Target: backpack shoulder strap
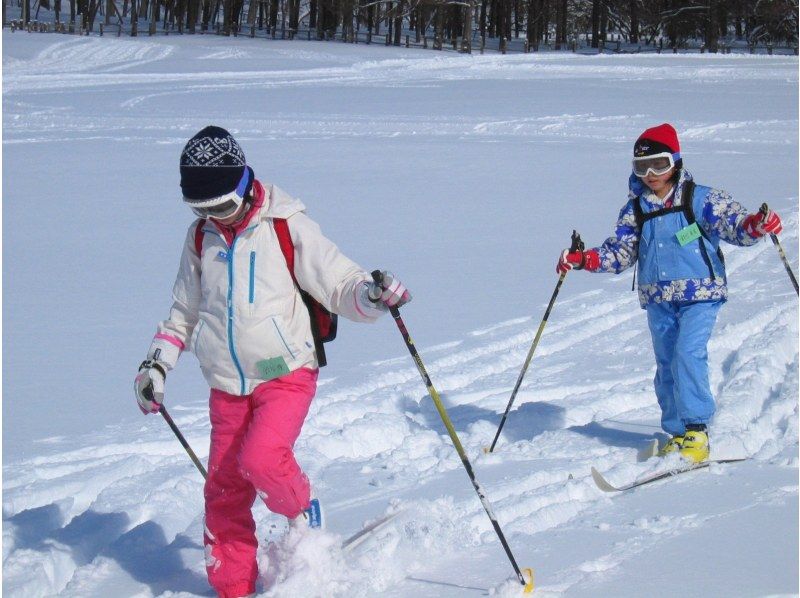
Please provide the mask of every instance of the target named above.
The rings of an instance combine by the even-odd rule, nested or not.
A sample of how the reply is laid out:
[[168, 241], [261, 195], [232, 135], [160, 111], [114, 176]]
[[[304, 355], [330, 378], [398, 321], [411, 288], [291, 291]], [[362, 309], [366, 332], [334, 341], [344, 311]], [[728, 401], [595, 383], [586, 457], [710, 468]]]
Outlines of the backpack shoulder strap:
[[[696, 217], [694, 211], [694, 194], [696, 186], [693, 180], [688, 180], [684, 185], [682, 192], [682, 205], [685, 217], [689, 225], [696, 224], [701, 235], [705, 240], [710, 242], [709, 235], [701, 225], [696, 223]], [[699, 248], [704, 261], [709, 269], [709, 273], [712, 280], [716, 279], [716, 274], [711, 260], [704, 243], [700, 242]], [[724, 256], [718, 246], [717, 254], [724, 266]], [[724, 271], [721, 277], [725, 278]]]
[[[642, 208], [641, 204], [642, 196], [640, 195], [633, 199], [633, 208], [635, 221], [640, 233], [645, 222], [650, 220], [670, 213], [679, 212], [686, 212], [686, 208], [683, 206], [676, 206], [660, 208], [650, 212], [645, 213]], [[693, 214], [687, 213], [686, 215], [687, 219], [693, 218]], [[690, 224], [695, 220], [691, 219]], [[691, 210], [691, 205], [688, 209]]]
[[[683, 190], [682, 207], [686, 219], [689, 225], [696, 223], [696, 216], [694, 211], [694, 207], [696, 184], [690, 180], [685, 183]], [[703, 237], [709, 241], [711, 240], [706, 230], [698, 223], [698, 228]], [[722, 253], [719, 249], [717, 253]]]
[[317, 311], [315, 308], [315, 304], [321, 309], [325, 309], [315, 301], [311, 295], [302, 289], [299, 284], [295, 275], [294, 268], [294, 245], [290, 233], [287, 220], [282, 218], [273, 218], [273, 225], [290, 274], [296, 287], [300, 293], [302, 299], [309, 313], [311, 329], [319, 366], [324, 367], [327, 363], [326, 356], [321, 335], [319, 329], [319, 323], [317, 319]]
[[632, 202], [635, 220], [637, 226], [640, 230], [643, 223], [643, 211], [641, 205], [641, 195], [634, 197]]
[[202, 258], [202, 248], [204, 237], [203, 228], [207, 220], [204, 219], [200, 219], [196, 226], [194, 238], [194, 244], [197, 256]]
[[682, 206], [687, 221], [690, 225], [696, 222], [693, 205], [694, 201], [694, 193], [696, 185], [693, 180], [687, 180], [683, 187], [682, 194]]
[[294, 282], [297, 286], [297, 281], [294, 270], [294, 246], [291, 237], [288, 225], [287, 220], [282, 218], [273, 218], [273, 223], [282, 253], [286, 261], [287, 267]]

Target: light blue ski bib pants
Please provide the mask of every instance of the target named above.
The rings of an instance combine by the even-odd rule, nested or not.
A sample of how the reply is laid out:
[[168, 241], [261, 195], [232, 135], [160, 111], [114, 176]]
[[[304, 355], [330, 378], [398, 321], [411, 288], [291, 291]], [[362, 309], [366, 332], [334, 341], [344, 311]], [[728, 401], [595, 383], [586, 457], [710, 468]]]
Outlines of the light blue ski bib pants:
[[672, 435], [684, 435], [687, 424], [708, 424], [715, 411], [715, 403], [710, 389], [707, 347], [722, 301], [703, 301], [684, 303], [663, 302], [646, 305], [646, 310], [657, 366], [654, 382], [655, 390], [662, 413], [661, 424], [664, 431]]

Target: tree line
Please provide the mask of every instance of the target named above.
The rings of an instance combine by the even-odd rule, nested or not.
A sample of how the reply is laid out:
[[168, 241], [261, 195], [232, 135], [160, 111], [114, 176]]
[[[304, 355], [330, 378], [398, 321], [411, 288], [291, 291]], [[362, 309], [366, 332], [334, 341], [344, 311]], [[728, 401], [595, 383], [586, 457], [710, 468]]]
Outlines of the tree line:
[[387, 44], [401, 45], [404, 36], [413, 36], [416, 43], [431, 38], [434, 49], [448, 42], [466, 52], [471, 51], [474, 40], [499, 39], [501, 44], [512, 39], [524, 39], [526, 49], [536, 51], [544, 44], [555, 49], [564, 49], [581, 41], [599, 49], [611, 39], [631, 44], [657, 44], [673, 48], [681, 47], [689, 40], [700, 40], [709, 51], [717, 51], [721, 40], [739, 40], [752, 44], [784, 44], [796, 46], [798, 38], [798, 0], [20, 0], [24, 23], [42, 8], [54, 11], [56, 22], [79, 22], [82, 29], [92, 31], [99, 13], [107, 25], [115, 23], [129, 27], [130, 35], [138, 35], [142, 20], [153, 34], [157, 28], [182, 32], [215, 31], [225, 35], [262, 31], [273, 37], [293, 38], [302, 30], [311, 38], [353, 40], [354, 36], [383, 36]]

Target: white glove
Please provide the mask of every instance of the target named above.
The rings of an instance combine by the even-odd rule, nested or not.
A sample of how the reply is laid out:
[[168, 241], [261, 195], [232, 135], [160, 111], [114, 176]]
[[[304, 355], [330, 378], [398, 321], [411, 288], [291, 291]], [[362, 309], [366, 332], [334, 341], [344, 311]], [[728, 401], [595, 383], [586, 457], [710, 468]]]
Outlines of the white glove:
[[408, 289], [390, 272], [385, 270], [381, 273], [382, 279], [382, 285], [378, 285], [374, 281], [369, 283], [369, 300], [376, 304], [383, 304], [389, 307], [400, 307], [411, 301], [412, 297]]
[[148, 359], [141, 364], [135, 380], [134, 388], [137, 401], [140, 409], [144, 414], [155, 413], [159, 412], [164, 399], [164, 394], [166, 371], [164, 366], [154, 359]]

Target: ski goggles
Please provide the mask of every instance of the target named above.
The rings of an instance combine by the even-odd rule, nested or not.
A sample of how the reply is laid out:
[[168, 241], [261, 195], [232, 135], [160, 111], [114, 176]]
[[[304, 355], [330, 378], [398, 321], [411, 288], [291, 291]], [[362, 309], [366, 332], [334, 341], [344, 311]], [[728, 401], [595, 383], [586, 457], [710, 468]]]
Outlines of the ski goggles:
[[680, 158], [680, 154], [673, 154], [669, 152], [664, 152], [637, 158], [633, 158], [632, 162], [634, 175], [641, 178], [646, 177], [649, 172], [657, 176], [665, 174], [675, 167], [675, 160]]
[[222, 220], [234, 215], [241, 205], [243, 200], [242, 198], [232, 198], [222, 203], [204, 207], [198, 207], [192, 206], [191, 208], [194, 214], [201, 218], [210, 218]]
[[224, 195], [203, 200], [192, 200], [184, 197], [184, 201], [188, 203], [194, 214], [201, 218], [211, 218], [219, 220], [223, 220], [235, 214], [242, 204], [244, 200], [244, 196], [250, 181], [249, 169], [246, 167], [244, 173], [236, 189]]

